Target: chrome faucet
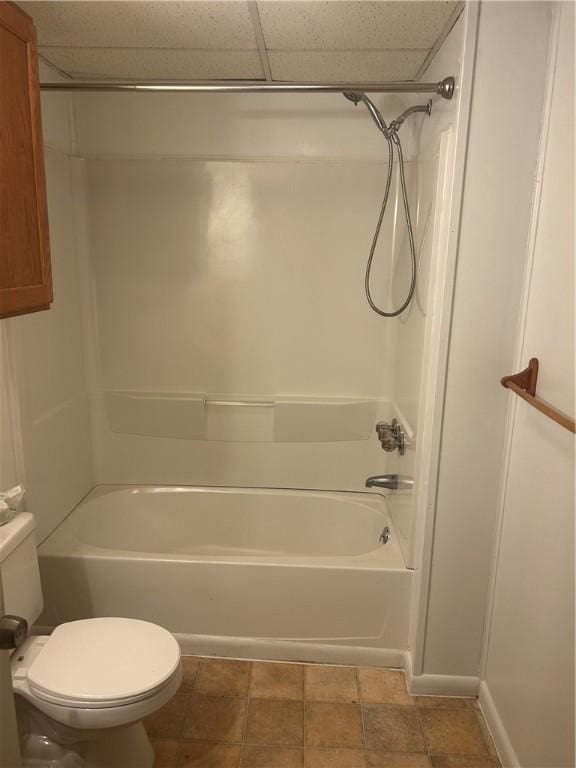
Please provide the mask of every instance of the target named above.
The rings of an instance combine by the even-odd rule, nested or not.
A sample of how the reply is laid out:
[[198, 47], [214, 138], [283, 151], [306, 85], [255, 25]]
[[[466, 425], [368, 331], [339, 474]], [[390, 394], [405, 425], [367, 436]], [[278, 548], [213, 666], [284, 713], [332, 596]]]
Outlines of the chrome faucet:
[[372, 476], [367, 479], [365, 485], [369, 488], [374, 487], [383, 488], [391, 490], [409, 490], [413, 488], [414, 482], [412, 478], [395, 474], [386, 474], [382, 475]]
[[379, 440], [384, 450], [390, 452], [398, 449], [400, 455], [404, 455], [406, 448], [406, 436], [401, 424], [394, 417], [391, 423], [383, 422], [378, 422], [375, 429]]

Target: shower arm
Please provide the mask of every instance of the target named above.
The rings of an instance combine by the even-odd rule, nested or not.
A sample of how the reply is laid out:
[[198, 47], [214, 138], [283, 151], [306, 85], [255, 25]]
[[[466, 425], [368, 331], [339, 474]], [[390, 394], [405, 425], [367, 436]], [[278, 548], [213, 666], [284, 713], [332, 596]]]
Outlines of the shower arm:
[[352, 91], [345, 91], [342, 95], [356, 106], [360, 103], [363, 103], [375, 123], [386, 139], [392, 139], [396, 140], [396, 135], [403, 122], [412, 114], [420, 112], [426, 113], [428, 117], [431, 115], [432, 107], [432, 100], [429, 100], [426, 105], [417, 105], [409, 107], [388, 125], [375, 105], [366, 95], [364, 92]]
[[395, 132], [410, 115], [419, 112], [423, 112], [430, 116], [432, 109], [432, 102], [430, 99], [426, 105], [416, 105], [408, 108], [397, 118], [391, 122], [389, 128]]

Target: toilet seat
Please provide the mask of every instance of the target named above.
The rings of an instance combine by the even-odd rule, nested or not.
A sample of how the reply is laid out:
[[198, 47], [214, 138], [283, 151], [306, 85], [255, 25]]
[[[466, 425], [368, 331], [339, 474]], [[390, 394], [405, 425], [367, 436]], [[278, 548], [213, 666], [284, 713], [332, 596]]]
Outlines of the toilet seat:
[[[113, 624], [107, 619], [90, 619], [84, 627], [75, 627], [72, 634], [67, 628], [85, 622], [73, 622], [61, 626], [50, 636], [30, 636], [11, 658], [13, 690], [29, 703], [34, 709], [60, 725], [74, 729], [75, 733], [121, 727], [135, 723], [152, 714], [169, 701], [179, 688], [182, 678], [179, 647], [176, 641], [166, 630], [147, 623], [128, 619], [113, 620]], [[65, 657], [58, 659], [60, 653], [74, 653], [71, 637], [78, 638], [77, 629], [81, 630], [86, 643], [99, 636], [89, 628], [99, 622], [101, 631], [115, 632], [117, 639], [131, 640], [137, 643], [131, 662], [132, 682], [137, 681], [130, 695], [126, 695], [126, 678], [124, 678], [124, 693], [118, 686], [105, 688], [100, 681], [100, 699], [89, 698], [88, 677], [84, 676], [82, 699], [66, 682], [66, 675], [55, 683], [46, 667], [53, 652], [56, 663], [65, 662]], [[101, 670], [106, 654], [105, 648], [101, 646], [90, 655], [99, 661]], [[153, 648], [161, 653], [158, 659], [147, 658], [141, 654]], [[76, 665], [80, 656], [87, 661], [88, 649], [84, 648], [77, 654]], [[160, 646], [155, 643], [152, 634], [146, 627], [155, 627]], [[167, 642], [162, 652], [162, 635], [167, 635], [172, 642]], [[108, 662], [104, 671], [109, 673], [113, 665]], [[44, 655], [51, 643], [51, 656]], [[152, 685], [149, 689], [144, 688], [146, 679]], [[35, 668], [32, 681], [28, 675]], [[118, 622], [129, 623], [121, 627]], [[35, 667], [38, 659], [44, 660]], [[163, 676], [165, 681], [156, 684]]]
[[180, 667], [180, 648], [174, 637], [166, 630], [154, 624], [136, 619], [114, 618], [96, 618], [65, 623], [56, 628], [27, 670], [26, 678], [31, 695], [50, 703], [72, 708], [106, 708], [124, 706], [146, 699], [164, 687]]

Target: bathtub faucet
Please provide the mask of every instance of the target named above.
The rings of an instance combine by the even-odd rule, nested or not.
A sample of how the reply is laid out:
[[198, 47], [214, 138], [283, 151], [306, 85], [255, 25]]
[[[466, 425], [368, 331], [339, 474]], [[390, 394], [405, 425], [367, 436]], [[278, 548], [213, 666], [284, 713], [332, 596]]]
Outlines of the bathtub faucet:
[[411, 490], [413, 487], [413, 478], [395, 474], [386, 474], [382, 475], [368, 477], [365, 484], [367, 488], [374, 487], [383, 488], [391, 490]]

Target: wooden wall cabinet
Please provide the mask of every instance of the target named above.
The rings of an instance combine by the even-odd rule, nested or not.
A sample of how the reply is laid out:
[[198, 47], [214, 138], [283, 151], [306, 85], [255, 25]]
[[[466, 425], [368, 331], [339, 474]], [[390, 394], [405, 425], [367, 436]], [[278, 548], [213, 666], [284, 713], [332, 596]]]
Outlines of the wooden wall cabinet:
[[12, 3], [0, 1], [0, 318], [48, 309], [52, 300], [52, 287], [46, 193], [35, 29], [31, 18]]

